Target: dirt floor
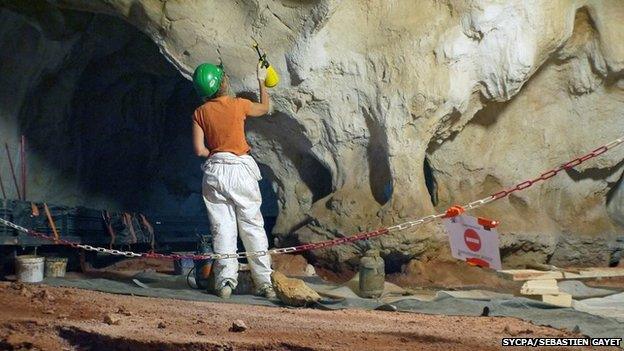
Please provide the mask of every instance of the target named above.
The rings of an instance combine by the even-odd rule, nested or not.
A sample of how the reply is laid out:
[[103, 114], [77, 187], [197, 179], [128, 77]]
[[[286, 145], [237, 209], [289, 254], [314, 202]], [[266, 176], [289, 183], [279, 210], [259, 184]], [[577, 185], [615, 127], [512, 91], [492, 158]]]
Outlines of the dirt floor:
[[[499, 349], [502, 337], [579, 336], [575, 334], [535, 325], [513, 318], [436, 316], [410, 313], [353, 310], [331, 311], [236, 305], [232, 304], [197, 302], [115, 295], [84, 290], [15, 283], [0, 282], [0, 349], [15, 350], [279, 350], [462, 350], [469, 349], [490, 350]], [[248, 328], [239, 333], [232, 330], [232, 323], [241, 319]]]
[[405, 288], [459, 289], [483, 289], [500, 292], [512, 293], [519, 290], [523, 282], [514, 282], [503, 278], [497, 274], [494, 270], [471, 266], [461, 261], [448, 258], [424, 260], [413, 260], [404, 266], [403, 272], [389, 275], [386, 277], [387, 281], [394, 283]]
[[624, 291], [624, 277], [610, 277], [606, 278], [599, 278], [585, 281], [585, 284], [592, 287], [612, 289], [615, 289], [620, 291]]

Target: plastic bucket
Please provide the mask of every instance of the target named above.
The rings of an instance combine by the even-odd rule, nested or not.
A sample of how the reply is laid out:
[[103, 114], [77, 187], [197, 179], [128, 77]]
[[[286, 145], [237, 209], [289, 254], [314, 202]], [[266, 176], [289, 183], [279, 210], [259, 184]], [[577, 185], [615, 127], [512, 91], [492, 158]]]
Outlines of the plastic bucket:
[[45, 260], [45, 277], [64, 277], [66, 272], [67, 265], [68, 259], [61, 257], [47, 257]]
[[32, 283], [40, 282], [43, 280], [44, 272], [44, 257], [42, 257], [31, 255], [22, 255], [16, 257], [16, 267], [17, 277], [18, 281]]

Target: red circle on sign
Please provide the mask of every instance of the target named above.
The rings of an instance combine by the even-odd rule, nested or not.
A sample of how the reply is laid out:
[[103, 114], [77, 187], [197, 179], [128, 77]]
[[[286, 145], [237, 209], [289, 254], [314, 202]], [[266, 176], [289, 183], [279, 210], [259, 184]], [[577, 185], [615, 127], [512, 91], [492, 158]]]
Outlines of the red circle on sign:
[[480, 237], [477, 232], [472, 229], [467, 229], [464, 234], [464, 240], [466, 245], [471, 251], [476, 252], [480, 250], [481, 248], [481, 241]]

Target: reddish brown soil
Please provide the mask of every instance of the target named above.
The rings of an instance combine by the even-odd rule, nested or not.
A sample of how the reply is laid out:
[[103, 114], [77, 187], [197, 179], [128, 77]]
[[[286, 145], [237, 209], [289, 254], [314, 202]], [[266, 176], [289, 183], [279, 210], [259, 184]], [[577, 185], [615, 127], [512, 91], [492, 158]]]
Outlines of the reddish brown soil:
[[[540, 327], [513, 318], [435, 316], [422, 314], [356, 310], [326, 311], [307, 309], [294, 309], [159, 299], [115, 295], [83, 290], [2, 282], [0, 289], [0, 349], [17, 350], [283, 350], [461, 350], [469, 349], [488, 350], [499, 349], [501, 337], [578, 336], [550, 328]], [[230, 331], [233, 320], [243, 320], [249, 329], [240, 333]], [[119, 324], [104, 323], [107, 316], [119, 320]]]
[[601, 288], [614, 288], [618, 290], [624, 291], [624, 277], [606, 277], [600, 278], [583, 280], [584, 283], [589, 286]]
[[430, 288], [453, 289], [485, 288], [489, 290], [512, 293], [518, 291], [522, 283], [508, 280], [501, 277], [494, 270], [471, 266], [460, 260], [439, 258], [428, 260], [412, 260], [405, 266], [402, 273], [393, 274], [388, 276], [387, 280], [400, 286], [407, 288]]
[[102, 270], [109, 271], [139, 271], [152, 270], [157, 272], [168, 273], [172, 273], [174, 270], [174, 265], [173, 261], [169, 260], [156, 259], [150, 258], [142, 258], [138, 259], [125, 259], [108, 266]]
[[338, 284], [342, 284], [347, 282], [353, 278], [357, 272], [355, 271], [343, 270], [345, 271], [335, 272], [331, 270], [321, 267], [315, 267], [316, 274], [324, 280], [330, 282]]

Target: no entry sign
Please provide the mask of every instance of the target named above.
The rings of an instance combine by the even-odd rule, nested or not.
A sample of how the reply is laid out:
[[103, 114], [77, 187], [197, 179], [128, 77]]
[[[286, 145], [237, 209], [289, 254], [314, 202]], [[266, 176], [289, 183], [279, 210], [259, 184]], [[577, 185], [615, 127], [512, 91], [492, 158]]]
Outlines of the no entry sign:
[[498, 233], [493, 228], [488, 230], [478, 223], [477, 218], [466, 215], [461, 215], [444, 220], [445, 227], [448, 232], [452, 255], [456, 258], [477, 263], [480, 265], [495, 269], [502, 269], [500, 258]]
[[474, 252], [478, 252], [481, 248], [481, 239], [478, 233], [474, 230], [469, 228], [464, 231], [464, 240], [467, 248], [472, 251]]

